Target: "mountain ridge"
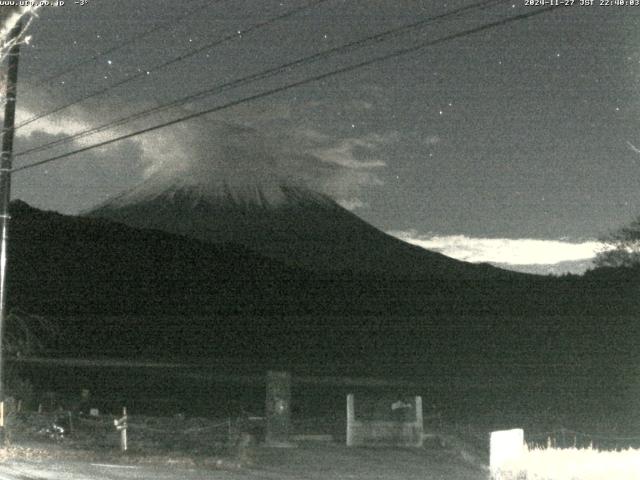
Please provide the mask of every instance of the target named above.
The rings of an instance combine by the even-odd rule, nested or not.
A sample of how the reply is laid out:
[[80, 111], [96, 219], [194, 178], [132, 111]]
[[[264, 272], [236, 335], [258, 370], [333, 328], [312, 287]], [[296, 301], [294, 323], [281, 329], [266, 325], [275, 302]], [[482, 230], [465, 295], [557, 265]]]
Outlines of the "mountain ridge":
[[162, 176], [162, 183], [154, 178], [84, 213], [87, 217], [106, 218], [140, 228], [157, 229], [213, 243], [238, 243], [268, 257], [277, 259], [289, 265], [317, 270], [343, 270], [400, 275], [423, 275], [431, 272], [437, 275], [467, 275], [471, 270], [485, 274], [509, 275], [504, 271], [486, 264], [472, 264], [460, 261], [408, 244], [377, 229], [344, 208], [328, 196], [303, 187], [279, 184], [276, 191], [272, 184], [269, 194], [263, 194], [260, 185], [250, 185], [239, 191], [223, 181], [212, 187], [195, 182], [178, 181], [170, 184]]

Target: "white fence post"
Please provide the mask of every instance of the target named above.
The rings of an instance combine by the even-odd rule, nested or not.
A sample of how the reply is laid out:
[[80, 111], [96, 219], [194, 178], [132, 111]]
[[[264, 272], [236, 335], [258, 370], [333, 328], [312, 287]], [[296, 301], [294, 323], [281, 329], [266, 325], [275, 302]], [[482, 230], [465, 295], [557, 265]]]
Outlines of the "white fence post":
[[354, 399], [354, 394], [347, 394], [347, 420], [346, 443], [347, 446], [353, 446], [353, 429], [355, 420]]
[[118, 431], [120, 431], [121, 435], [120, 440], [120, 446], [122, 451], [125, 452], [128, 450], [127, 435], [128, 420], [127, 411], [126, 407], [123, 407], [123, 414], [122, 418], [118, 419], [114, 419], [114, 425]]
[[417, 441], [417, 447], [422, 447], [424, 440], [424, 425], [422, 403], [422, 396], [415, 396], [416, 421]]
[[512, 468], [517, 460], [523, 455], [525, 447], [524, 440], [524, 433], [523, 429], [511, 429], [513, 430], [495, 431], [491, 433], [490, 444], [490, 467], [492, 474], [495, 478], [500, 478], [501, 472], [509, 472]]

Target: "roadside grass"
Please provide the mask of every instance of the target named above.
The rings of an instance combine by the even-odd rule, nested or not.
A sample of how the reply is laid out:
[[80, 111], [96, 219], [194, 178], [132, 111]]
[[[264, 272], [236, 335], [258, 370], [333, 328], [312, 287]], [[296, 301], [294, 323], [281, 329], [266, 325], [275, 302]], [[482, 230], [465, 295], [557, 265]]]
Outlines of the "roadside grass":
[[521, 456], [505, 465], [502, 472], [495, 474], [495, 478], [501, 480], [636, 480], [640, 478], [640, 449], [630, 449], [608, 451], [596, 449], [592, 447], [582, 448], [551, 448], [527, 447]]

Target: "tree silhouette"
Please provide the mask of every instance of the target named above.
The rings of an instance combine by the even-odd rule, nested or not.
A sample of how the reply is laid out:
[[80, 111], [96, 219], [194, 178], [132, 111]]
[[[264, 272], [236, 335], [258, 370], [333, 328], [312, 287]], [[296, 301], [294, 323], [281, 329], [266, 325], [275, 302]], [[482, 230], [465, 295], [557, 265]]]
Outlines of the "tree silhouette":
[[604, 246], [600, 252], [596, 255], [594, 262], [596, 268], [609, 267], [633, 267], [640, 266], [640, 215], [629, 224], [615, 231], [602, 239]]

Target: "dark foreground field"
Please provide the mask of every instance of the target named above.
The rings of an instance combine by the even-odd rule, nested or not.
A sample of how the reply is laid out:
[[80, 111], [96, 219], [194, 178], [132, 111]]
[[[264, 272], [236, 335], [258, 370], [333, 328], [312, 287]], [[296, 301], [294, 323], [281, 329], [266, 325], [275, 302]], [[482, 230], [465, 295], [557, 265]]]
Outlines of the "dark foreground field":
[[18, 444], [2, 450], [2, 461], [0, 465], [0, 479], [106, 479], [218, 479], [223, 480], [250, 479], [300, 479], [319, 480], [323, 479], [448, 480], [483, 480], [488, 478], [487, 468], [479, 461], [454, 447], [417, 449], [349, 448], [339, 444], [301, 443], [295, 448], [273, 449], [257, 446], [248, 447], [242, 454], [242, 462], [238, 462], [238, 457], [197, 457], [169, 454], [162, 456], [140, 452], [124, 455], [114, 451], [68, 450], [62, 445]]
[[[546, 365], [536, 370], [529, 365], [513, 363], [498, 370], [497, 365], [439, 365], [430, 372], [411, 370], [405, 375], [347, 376], [351, 373], [377, 370], [375, 366], [349, 364], [347, 368], [314, 368], [298, 364], [286, 364], [292, 376], [291, 420], [294, 437], [297, 448], [271, 449], [263, 446], [266, 369], [284, 366], [213, 360], [200, 364], [176, 364], [118, 360], [29, 359], [23, 357], [12, 362], [11, 372], [33, 388], [21, 414], [10, 414], [5, 466], [0, 468], [0, 478], [122, 479], [143, 478], [293, 479], [488, 479], [489, 434], [492, 430], [524, 428], [526, 441], [545, 446], [551, 434], [558, 447], [637, 448], [640, 443], [627, 441], [638, 433], [638, 421], [626, 399], [636, 390], [632, 388], [603, 402], [603, 392], [613, 392], [612, 386], [626, 378], [609, 376], [594, 367], [576, 364]], [[350, 449], [345, 446], [346, 393], [371, 397], [422, 395], [424, 412], [425, 446], [419, 449], [376, 448]], [[123, 455], [119, 450], [119, 435], [112, 423], [127, 406], [129, 418], [129, 451]], [[90, 392], [89, 401], [80, 406], [80, 393], [84, 388]], [[86, 414], [86, 406], [99, 409], [98, 418]], [[52, 429], [53, 422], [65, 429], [63, 436]]]

